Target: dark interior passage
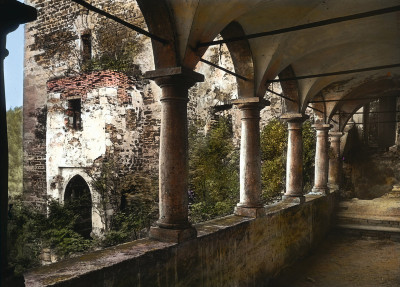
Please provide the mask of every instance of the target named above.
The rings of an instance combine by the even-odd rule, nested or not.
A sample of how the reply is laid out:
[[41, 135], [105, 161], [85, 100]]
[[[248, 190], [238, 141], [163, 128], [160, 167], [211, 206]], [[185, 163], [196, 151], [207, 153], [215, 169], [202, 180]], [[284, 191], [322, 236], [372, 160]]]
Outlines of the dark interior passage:
[[77, 175], [71, 179], [66, 188], [65, 193], [64, 200], [65, 204], [71, 204], [76, 212], [79, 216], [75, 229], [77, 232], [86, 238], [90, 238], [90, 234], [92, 230], [92, 204], [90, 190], [88, 185], [84, 179], [81, 176]]

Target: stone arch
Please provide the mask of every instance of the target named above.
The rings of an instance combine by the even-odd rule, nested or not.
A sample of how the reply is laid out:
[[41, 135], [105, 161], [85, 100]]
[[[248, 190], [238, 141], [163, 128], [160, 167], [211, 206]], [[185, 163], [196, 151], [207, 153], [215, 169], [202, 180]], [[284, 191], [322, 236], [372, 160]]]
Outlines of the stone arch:
[[64, 198], [63, 196], [64, 203], [72, 203], [76, 204], [77, 213], [79, 211], [80, 218], [77, 223], [76, 230], [77, 232], [86, 238], [89, 238], [92, 231], [92, 201], [90, 188], [88, 184], [83, 177], [78, 174], [70, 179], [67, 184], [64, 191]]
[[[242, 76], [247, 78], [247, 81], [236, 77], [236, 80], [238, 84], [238, 94], [240, 98], [255, 97], [255, 89], [254, 66], [252, 53], [250, 47], [248, 40], [243, 40], [239, 41], [229, 42], [226, 44], [233, 62], [234, 68], [236, 73]], [[232, 38], [236, 36], [244, 36], [245, 33], [242, 27], [239, 23], [234, 21], [232, 22], [223, 29], [220, 34], [223, 39], [227, 39]]]
[[176, 46], [177, 38], [174, 27], [174, 21], [167, 3], [165, 0], [136, 0], [145, 19], [149, 32], [166, 40], [168, 43], [164, 44], [156, 40], [152, 40], [153, 53], [154, 59], [155, 69], [165, 68], [179, 66], [181, 63], [178, 54], [178, 50]]
[[[280, 81], [280, 84], [282, 88], [283, 95], [287, 98], [291, 99], [292, 100], [285, 99], [285, 108], [286, 112], [297, 113], [301, 112], [300, 111], [301, 103], [300, 98], [300, 94], [297, 80], [292, 80], [288, 81]], [[292, 78], [296, 76], [294, 71], [291, 65], [289, 65], [278, 74], [279, 78], [282, 79]]]

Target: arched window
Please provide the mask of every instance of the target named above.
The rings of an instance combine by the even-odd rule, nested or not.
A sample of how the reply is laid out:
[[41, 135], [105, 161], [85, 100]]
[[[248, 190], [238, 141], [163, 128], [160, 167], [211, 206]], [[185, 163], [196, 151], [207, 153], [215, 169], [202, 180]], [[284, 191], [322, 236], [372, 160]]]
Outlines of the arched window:
[[65, 204], [69, 204], [73, 205], [74, 210], [79, 214], [79, 218], [75, 226], [75, 230], [80, 234], [86, 238], [90, 238], [90, 234], [92, 230], [92, 203], [90, 191], [89, 187], [85, 180], [79, 175], [75, 175], [69, 182], [65, 190], [64, 199]]

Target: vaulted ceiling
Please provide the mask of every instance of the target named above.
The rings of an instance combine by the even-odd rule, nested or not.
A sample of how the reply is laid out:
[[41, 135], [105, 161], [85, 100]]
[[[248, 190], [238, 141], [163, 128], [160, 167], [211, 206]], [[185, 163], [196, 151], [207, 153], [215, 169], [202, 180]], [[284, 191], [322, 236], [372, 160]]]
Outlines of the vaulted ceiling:
[[[194, 69], [207, 47], [198, 44], [212, 41], [220, 34], [224, 37], [223, 31], [233, 23], [241, 29], [231, 30], [227, 38], [277, 30], [316, 22], [399, 6], [399, 0], [251, 0], [138, 0], [150, 29], [154, 34], [167, 38], [171, 44], [165, 45], [154, 42], [156, 63], [157, 68], [182, 65]], [[250, 74], [252, 86], [251, 94], [243, 92], [242, 96], [252, 96], [263, 97], [268, 87], [268, 81], [272, 80], [289, 66], [294, 76], [320, 74], [396, 64], [400, 64], [400, 14], [398, 7], [391, 12], [339, 22], [323, 26], [237, 41], [247, 46], [249, 57], [243, 57], [243, 61], [252, 62], [245, 64], [253, 69]], [[399, 89], [400, 73], [399, 66], [369, 71], [296, 80], [298, 111], [303, 112], [311, 101], [316, 97], [331, 100], [325, 104], [326, 118], [332, 117], [337, 110], [352, 110], [363, 101], [358, 99], [397, 94]], [[238, 74], [244, 70], [238, 65], [240, 54], [235, 64], [235, 69]], [[332, 102], [341, 98], [355, 99], [354, 101]], [[169, 57], [168, 61], [161, 57]]]

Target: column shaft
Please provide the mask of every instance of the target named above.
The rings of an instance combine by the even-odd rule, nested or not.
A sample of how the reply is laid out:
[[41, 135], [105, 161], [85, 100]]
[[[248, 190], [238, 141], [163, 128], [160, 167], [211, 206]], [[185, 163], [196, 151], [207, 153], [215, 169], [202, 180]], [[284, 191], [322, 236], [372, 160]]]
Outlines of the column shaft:
[[327, 185], [328, 179], [328, 167], [329, 163], [328, 152], [328, 131], [331, 126], [328, 124], [317, 124], [312, 126], [316, 129], [316, 143], [315, 166], [315, 179], [314, 186], [312, 191], [318, 193], [327, 194], [329, 190]]
[[329, 133], [330, 139], [330, 145], [329, 162], [328, 185], [330, 188], [335, 189], [339, 189], [340, 185], [341, 172], [340, 151], [340, 139], [343, 134], [342, 132], [331, 132]]
[[7, 55], [6, 44], [6, 35], [0, 31], [0, 139], [1, 137], [0, 144], [0, 268], [0, 286], [5, 286], [5, 280], [7, 265], [7, 223], [8, 215], [7, 217], [8, 205], [8, 148], [7, 133], [6, 112], [6, 108], [4, 84], [4, 59]]
[[161, 102], [162, 108], [161, 119], [160, 142], [159, 167], [159, 186], [160, 214], [158, 224], [160, 227], [180, 229], [185, 228], [189, 226], [188, 217], [188, 198], [187, 194], [188, 182], [188, 154], [187, 131], [187, 89], [183, 89], [175, 85], [169, 86], [162, 86], [162, 95]]
[[298, 114], [286, 114], [280, 117], [288, 122], [288, 141], [287, 154], [286, 177], [286, 191], [283, 197], [284, 200], [293, 200], [297, 201], [301, 203], [305, 201], [303, 193], [303, 149], [302, 128], [302, 124], [305, 119], [304, 115]]
[[263, 107], [258, 103], [239, 104], [242, 116], [241, 121], [241, 139], [240, 162], [240, 201], [235, 209], [235, 214], [243, 216], [257, 217], [263, 215], [264, 211], [261, 199], [261, 163], [260, 140], [260, 128], [259, 124], [260, 120], [260, 109]]
[[159, 166], [159, 219], [157, 222], [158, 227], [151, 228], [150, 233], [150, 237], [164, 241], [181, 242], [196, 237], [197, 233], [188, 220], [188, 136], [187, 113], [188, 89], [197, 81], [201, 81], [205, 78], [199, 74], [181, 67], [176, 67], [147, 72], [146, 77], [154, 80], [162, 88], [161, 104], [162, 108], [161, 119]]

